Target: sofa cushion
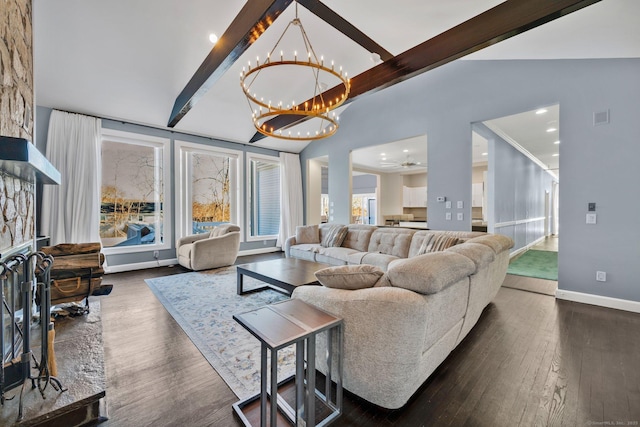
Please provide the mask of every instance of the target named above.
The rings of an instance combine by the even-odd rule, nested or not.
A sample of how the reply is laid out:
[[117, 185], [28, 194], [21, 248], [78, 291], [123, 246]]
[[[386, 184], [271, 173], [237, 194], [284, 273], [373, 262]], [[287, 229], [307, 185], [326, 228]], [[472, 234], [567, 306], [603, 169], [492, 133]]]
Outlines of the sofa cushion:
[[368, 265], [343, 265], [345, 266], [328, 267], [317, 271], [315, 275], [319, 282], [326, 287], [351, 290], [363, 289], [373, 287], [384, 274], [382, 270], [374, 266]]
[[400, 259], [390, 263], [386, 271], [392, 286], [406, 289], [426, 295], [436, 293], [472, 274], [477, 270], [475, 265], [468, 257], [452, 252], [445, 251], [425, 254], [406, 259]]
[[318, 244], [303, 244], [299, 245], [293, 245], [289, 250], [291, 256], [297, 258], [311, 261], [315, 261], [316, 255], [322, 247]]
[[351, 248], [339, 247], [322, 247], [322, 246], [318, 248], [318, 253], [324, 256], [336, 259], [342, 261], [346, 264], [348, 262], [349, 258], [352, 254], [359, 252]]
[[305, 226], [296, 226], [296, 244], [315, 244], [320, 243], [319, 232], [318, 225], [309, 225]]
[[459, 243], [459, 239], [456, 237], [450, 236], [446, 234], [432, 234], [425, 237], [416, 255], [422, 255], [427, 253], [434, 252], [442, 251], [455, 245]]
[[347, 226], [348, 230], [347, 235], [341, 246], [354, 249], [363, 252], [367, 252], [371, 236], [377, 228], [376, 226], [364, 224], [351, 224]]
[[447, 252], [454, 252], [465, 256], [471, 260], [476, 265], [476, 272], [485, 267], [495, 260], [495, 254], [491, 248], [485, 245], [477, 243], [468, 242], [463, 244], [459, 244], [446, 249]]
[[411, 244], [412, 237], [415, 232], [415, 230], [401, 228], [379, 228], [372, 233], [367, 252], [376, 252], [402, 258], [406, 258], [409, 252], [409, 248]]
[[343, 225], [332, 225], [327, 229], [323, 235], [321, 243], [322, 247], [337, 247], [341, 246], [347, 234], [347, 227]]

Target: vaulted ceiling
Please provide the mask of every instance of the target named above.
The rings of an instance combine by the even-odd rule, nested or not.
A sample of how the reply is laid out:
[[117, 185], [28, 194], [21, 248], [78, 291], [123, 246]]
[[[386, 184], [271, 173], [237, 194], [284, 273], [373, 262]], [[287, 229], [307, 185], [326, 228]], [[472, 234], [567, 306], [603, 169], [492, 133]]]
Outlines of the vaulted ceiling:
[[[243, 65], [269, 52], [296, 12], [291, 0], [228, 0], [224, 2], [205, 0], [126, 0], [97, 1], [75, 0], [34, 0], [34, 56], [37, 105], [177, 130], [242, 143], [254, 143], [259, 146], [294, 152], [302, 151], [306, 143], [256, 137], [248, 106], [239, 84], [239, 73]], [[317, 53], [342, 65], [353, 79], [355, 94], [365, 94], [462, 56], [466, 60], [640, 57], [639, 1], [635, 0], [571, 0], [511, 0], [504, 2], [496, 0], [406, 0], [399, 5], [379, 0], [323, 1], [299, 0], [298, 13]], [[215, 33], [221, 38], [213, 48], [208, 38], [210, 33]], [[247, 42], [246, 32], [262, 35], [251, 43]], [[283, 76], [282, 81], [294, 87], [299, 83]], [[516, 34], [530, 27], [537, 27], [502, 41], [508, 35]], [[374, 63], [372, 52], [380, 56], [382, 63]], [[260, 19], [270, 25], [253, 28]]]

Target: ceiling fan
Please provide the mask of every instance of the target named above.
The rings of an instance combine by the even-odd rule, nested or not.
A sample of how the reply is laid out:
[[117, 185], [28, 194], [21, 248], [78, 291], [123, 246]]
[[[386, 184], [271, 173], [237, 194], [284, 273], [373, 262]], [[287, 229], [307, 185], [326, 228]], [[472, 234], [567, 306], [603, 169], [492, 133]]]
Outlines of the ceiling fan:
[[401, 161], [390, 160], [388, 161], [382, 161], [380, 162], [380, 166], [384, 168], [393, 167], [400, 167], [407, 168], [417, 166], [421, 166], [421, 162], [418, 162], [409, 156], [407, 156], [405, 160]]

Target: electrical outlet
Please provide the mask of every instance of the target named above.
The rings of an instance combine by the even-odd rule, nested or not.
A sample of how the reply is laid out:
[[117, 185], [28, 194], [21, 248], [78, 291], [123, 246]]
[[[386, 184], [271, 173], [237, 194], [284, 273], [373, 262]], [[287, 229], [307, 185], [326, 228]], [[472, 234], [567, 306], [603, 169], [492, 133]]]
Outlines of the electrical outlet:
[[462, 212], [458, 212], [460, 213], [457, 213], [457, 219], [458, 221], [462, 221], [464, 218], [464, 214]]
[[457, 201], [457, 208], [460, 209], [464, 208], [464, 202], [462, 201]]
[[602, 271], [597, 271], [596, 274], [596, 281], [605, 282], [606, 282], [606, 272]]
[[446, 212], [445, 217], [446, 220], [450, 220], [452, 219], [452, 215], [451, 212]]
[[159, 257], [159, 251], [155, 250], [153, 253], [154, 260], [155, 259], [157, 260]]
[[451, 209], [452, 206], [451, 201], [446, 201], [445, 204], [445, 208], [447, 209]]

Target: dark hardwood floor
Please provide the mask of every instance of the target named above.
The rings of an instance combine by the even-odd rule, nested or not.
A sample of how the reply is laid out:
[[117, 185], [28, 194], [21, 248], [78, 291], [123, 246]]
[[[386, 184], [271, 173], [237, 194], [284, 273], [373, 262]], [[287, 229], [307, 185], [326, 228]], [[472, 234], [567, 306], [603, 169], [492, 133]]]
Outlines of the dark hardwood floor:
[[[558, 300], [550, 296], [503, 287], [468, 336], [433, 374], [403, 409], [390, 411], [377, 408], [350, 394], [346, 395], [344, 413], [334, 424], [340, 426], [539, 426], [640, 425], [640, 315], [627, 312]], [[103, 282], [114, 284], [113, 293], [101, 298], [107, 384], [107, 401], [110, 419], [103, 426], [241, 426], [233, 414], [231, 405], [238, 400], [144, 283], [143, 279], [187, 272], [178, 266], [107, 275]], [[282, 254], [271, 254], [237, 259], [240, 263], [272, 258]]]

